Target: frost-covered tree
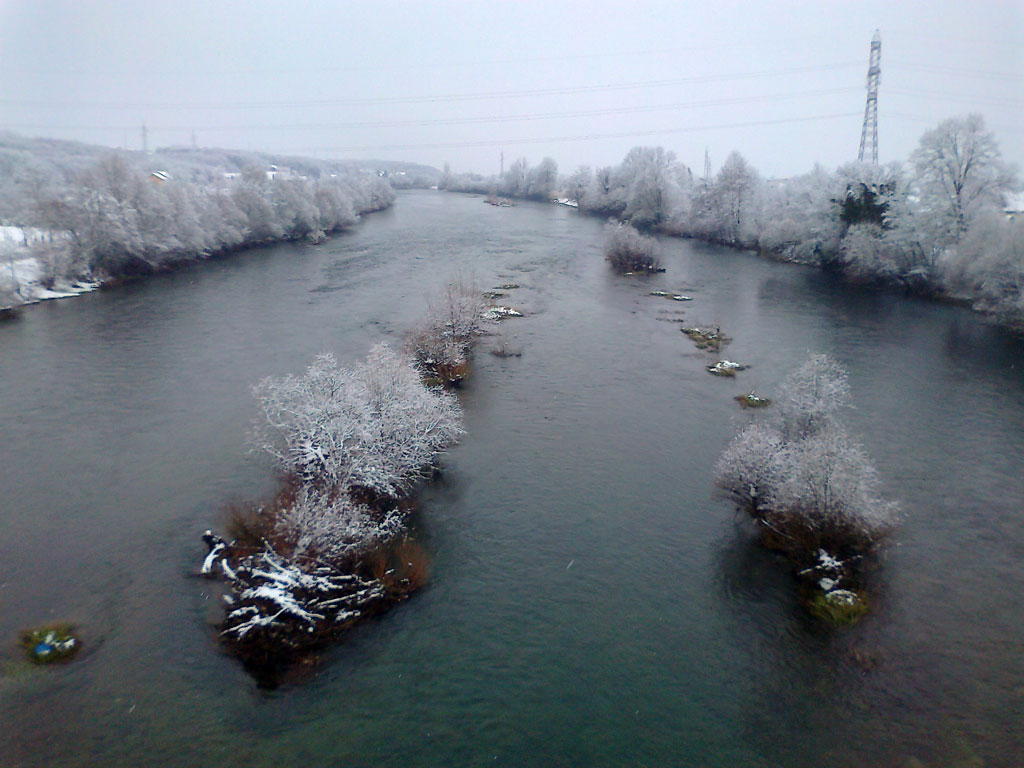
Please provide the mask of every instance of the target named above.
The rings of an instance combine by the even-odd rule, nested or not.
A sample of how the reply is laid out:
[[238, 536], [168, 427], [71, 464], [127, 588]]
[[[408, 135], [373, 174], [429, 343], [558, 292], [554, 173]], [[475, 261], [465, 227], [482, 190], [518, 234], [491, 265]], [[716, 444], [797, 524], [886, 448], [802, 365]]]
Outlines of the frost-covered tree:
[[344, 488], [332, 487], [326, 489], [308, 485], [299, 485], [291, 494], [272, 522], [275, 539], [280, 553], [294, 563], [323, 562], [342, 562], [400, 534], [403, 529], [403, 516], [396, 507], [388, 506], [381, 510], [374, 509], [369, 505], [352, 499]]
[[814, 561], [821, 549], [840, 559], [864, 554], [893, 527], [898, 508], [881, 497], [879, 476], [863, 450], [850, 439], [839, 416], [851, 403], [846, 371], [826, 355], [810, 356], [785, 382], [778, 403], [778, 418], [767, 424], [752, 424], [740, 432], [725, 450], [716, 465], [715, 483], [729, 498], [752, 513], [773, 545], [786, 551], [799, 565]]
[[589, 166], [581, 166], [565, 180], [563, 187], [563, 193], [570, 200], [579, 201], [583, 199], [592, 182], [593, 176], [593, 172]]
[[679, 176], [682, 171], [673, 153], [658, 147], [635, 147], [628, 152], [615, 174], [615, 183], [620, 189], [624, 207], [621, 217], [637, 226], [657, 227], [669, 218], [680, 197]]
[[774, 426], [756, 423], [748, 426], [733, 439], [718, 460], [715, 471], [715, 482], [719, 489], [739, 507], [755, 510], [759, 502], [767, 498], [778, 483], [776, 473], [779, 469], [778, 457], [784, 447], [784, 439], [779, 429]]
[[986, 205], [1001, 205], [1003, 194], [1017, 186], [1014, 170], [1002, 160], [994, 134], [986, 129], [981, 115], [971, 114], [966, 116], [947, 119], [923, 135], [911, 158], [922, 193], [922, 203], [930, 208], [933, 214], [945, 217], [951, 237], [956, 239], [967, 230], [975, 212]]
[[1015, 327], [1024, 327], [1024, 217], [1009, 218], [994, 209], [978, 214], [957, 246], [946, 253], [942, 265], [946, 279], [952, 288], [960, 294], [975, 296], [980, 308], [993, 314], [1002, 322]]
[[658, 257], [659, 246], [654, 238], [640, 234], [632, 225], [625, 223], [609, 223], [605, 228], [605, 241], [603, 249], [606, 260], [619, 272], [649, 272], [661, 270], [661, 263]]
[[597, 169], [594, 173], [590, 184], [583, 198], [579, 200], [581, 208], [587, 211], [603, 215], [616, 217], [620, 216], [625, 209], [625, 201], [622, 187], [618, 185], [616, 169], [612, 167], [603, 167]]
[[528, 183], [529, 165], [526, 158], [519, 158], [512, 163], [506, 171], [501, 180], [501, 191], [505, 196], [520, 198], [526, 197], [528, 193]]
[[851, 405], [848, 375], [844, 367], [826, 355], [820, 354], [811, 356], [786, 379], [781, 396], [777, 400], [784, 438], [788, 441], [812, 437], [830, 429], [840, 423], [840, 412]]
[[819, 264], [837, 251], [843, 228], [837, 208], [838, 186], [836, 177], [817, 165], [810, 173], [766, 185], [763, 198], [763, 214], [759, 237], [759, 248], [784, 260], [802, 263]]
[[527, 177], [526, 197], [532, 199], [543, 201], [548, 201], [553, 198], [556, 190], [558, 177], [558, 168], [556, 162], [549, 157], [545, 157], [538, 166], [529, 170]]
[[304, 375], [265, 379], [253, 389], [264, 415], [253, 433], [254, 447], [271, 455], [285, 472], [319, 486], [342, 486], [362, 489], [379, 497], [394, 497], [406, 493], [432, 462], [433, 457], [456, 439], [461, 432], [459, 407], [451, 395], [425, 387], [412, 363], [382, 343], [372, 348], [366, 361], [349, 369], [340, 368], [331, 354], [319, 355]]
[[787, 539], [783, 547], [794, 549], [800, 558], [823, 550], [845, 557], [863, 554], [890, 531], [895, 520], [896, 506], [880, 496], [881, 482], [876, 469], [862, 448], [851, 441], [844, 428], [835, 426], [802, 439], [786, 441], [782, 451], [775, 456], [776, 475], [759, 512], [760, 519]]
[[761, 181], [757, 173], [738, 152], [732, 152], [712, 181], [695, 187], [690, 226], [692, 232], [698, 236], [717, 242], [744, 247], [756, 244], [760, 217]]
[[411, 333], [406, 345], [419, 369], [427, 376], [445, 385], [458, 385], [468, 373], [470, 349], [473, 340], [480, 332], [485, 309], [478, 289], [472, 280], [460, 274], [448, 284], [441, 295], [430, 300], [426, 316]]

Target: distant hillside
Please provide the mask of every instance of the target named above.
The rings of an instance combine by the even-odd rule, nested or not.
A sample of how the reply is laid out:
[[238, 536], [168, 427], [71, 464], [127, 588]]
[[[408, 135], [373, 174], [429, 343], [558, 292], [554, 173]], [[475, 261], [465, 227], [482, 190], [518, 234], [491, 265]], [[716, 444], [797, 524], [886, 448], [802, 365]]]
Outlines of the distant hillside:
[[212, 148], [166, 147], [147, 153], [136, 150], [124, 150], [72, 141], [28, 137], [0, 130], [0, 224], [32, 225], [31, 204], [48, 188], [73, 183], [82, 172], [96, 165], [98, 161], [115, 153], [136, 170], [148, 174], [157, 171], [165, 172], [173, 178], [205, 185], [218, 181], [226, 174], [237, 174], [249, 169], [269, 170], [274, 166], [282, 172], [303, 176], [313, 180], [333, 175], [373, 174], [385, 176], [394, 188], [425, 188], [437, 185], [442, 173], [438, 169], [413, 163], [379, 160], [331, 160], [252, 151]]
[[431, 166], [401, 161], [376, 160], [359, 161], [358, 166], [363, 170], [372, 169], [385, 172], [390, 183], [395, 189], [422, 188], [429, 188], [438, 186], [443, 175], [440, 170]]

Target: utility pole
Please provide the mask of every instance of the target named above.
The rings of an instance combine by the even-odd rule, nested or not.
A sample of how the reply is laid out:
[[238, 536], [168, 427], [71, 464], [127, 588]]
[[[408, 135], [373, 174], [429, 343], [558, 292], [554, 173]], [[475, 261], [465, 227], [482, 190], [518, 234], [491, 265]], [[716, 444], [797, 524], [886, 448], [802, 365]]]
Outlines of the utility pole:
[[705, 151], [704, 168], [704, 178], [705, 182], [709, 181], [711, 176], [711, 163], [709, 151], [707, 147]]
[[867, 97], [858, 156], [858, 161], [865, 162], [866, 147], [870, 144], [871, 163], [878, 166], [878, 118], [877, 111], [878, 89], [880, 78], [880, 62], [881, 44], [879, 31], [877, 28], [871, 41], [868, 74], [867, 72]]
[[191, 144], [193, 149], [197, 148], [196, 134], [194, 128], [191, 132]]
[[148, 151], [148, 131], [145, 122], [142, 123], [141, 131], [142, 151], [147, 154]]
[[504, 174], [504, 155], [502, 151], [500, 154], [500, 169], [499, 178], [502, 178]]

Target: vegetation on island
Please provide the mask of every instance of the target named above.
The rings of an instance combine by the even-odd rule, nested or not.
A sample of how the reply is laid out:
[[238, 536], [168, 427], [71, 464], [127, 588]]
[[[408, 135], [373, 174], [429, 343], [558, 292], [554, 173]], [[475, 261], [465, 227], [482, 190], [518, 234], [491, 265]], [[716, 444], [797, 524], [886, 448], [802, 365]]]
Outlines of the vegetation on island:
[[413, 359], [381, 343], [372, 348], [365, 362], [343, 369], [330, 354], [318, 355], [303, 375], [264, 379], [253, 390], [263, 413], [252, 434], [253, 449], [273, 458], [286, 481], [270, 501], [233, 511], [228, 542], [209, 531], [203, 536], [210, 550], [201, 570], [204, 574], [222, 576], [229, 586], [220, 637], [261, 681], [270, 685], [295, 656], [316, 647], [337, 632], [390, 603], [402, 599], [424, 583], [426, 568], [425, 560], [406, 536], [407, 520], [414, 506], [411, 497], [416, 485], [433, 471], [437, 456], [462, 434], [460, 407], [452, 394], [426, 386]]
[[329, 354], [318, 355], [303, 375], [264, 379], [252, 389], [263, 412], [251, 435], [253, 450], [271, 457], [285, 479], [277, 493], [266, 502], [231, 509], [225, 539], [207, 530], [203, 538], [210, 550], [200, 572], [224, 578], [227, 586], [225, 615], [219, 637], [263, 684], [272, 685], [292, 662], [361, 619], [411, 594], [426, 583], [429, 558], [407, 531], [417, 486], [438, 470], [437, 458], [463, 434], [460, 405], [447, 387], [457, 386], [466, 376], [473, 343], [483, 331], [484, 305], [472, 281], [459, 277], [429, 304], [428, 313], [400, 352], [382, 343], [372, 347], [366, 361], [345, 369]]
[[723, 494], [753, 516], [765, 546], [785, 553], [802, 583], [804, 602], [815, 615], [836, 623], [849, 623], [867, 612], [867, 598], [863, 583], [864, 564], [882, 540], [895, 528], [898, 506], [880, 496], [880, 477], [864, 450], [852, 440], [841, 421], [841, 411], [851, 405], [846, 370], [825, 355], [812, 356], [787, 379], [778, 398], [777, 418], [747, 426], [734, 438], [716, 463], [715, 482]]
[[658, 254], [658, 243], [654, 238], [643, 235], [629, 223], [608, 223], [605, 229], [605, 240], [603, 248], [605, 258], [616, 271], [623, 273], [658, 272], [663, 271]]
[[406, 348], [429, 384], [446, 386], [458, 386], [469, 374], [470, 354], [474, 340], [481, 332], [485, 309], [480, 293], [472, 281], [462, 275], [448, 284], [443, 295], [428, 302], [428, 310], [426, 316], [412, 332], [407, 340]]

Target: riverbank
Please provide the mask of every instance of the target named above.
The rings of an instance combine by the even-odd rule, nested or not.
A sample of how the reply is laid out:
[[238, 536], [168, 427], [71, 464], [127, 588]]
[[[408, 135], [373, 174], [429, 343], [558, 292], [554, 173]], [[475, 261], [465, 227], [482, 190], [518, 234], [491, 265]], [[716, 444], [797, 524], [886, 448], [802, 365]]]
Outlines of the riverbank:
[[[393, 197], [388, 203], [360, 213], [356, 224], [339, 227], [328, 232], [320, 232], [299, 237], [282, 237], [245, 243], [208, 252], [199, 253], [167, 259], [157, 266], [139, 270], [129, 275], [110, 276], [103, 279], [95, 279], [90, 273], [71, 276], [53, 274], [54, 270], [43, 263], [46, 257], [38, 254], [37, 249], [43, 247], [44, 239], [26, 240], [29, 244], [18, 244], [15, 238], [0, 239], [0, 319], [16, 317], [21, 308], [45, 301], [70, 298], [103, 288], [113, 288], [128, 282], [135, 282], [151, 275], [170, 272], [201, 262], [237, 256], [242, 252], [289, 242], [307, 241], [311, 244], [321, 244], [332, 236], [349, 230], [360, 223], [364, 216], [390, 208], [394, 203]], [[32, 232], [31, 228], [3, 227], [3, 230]]]

